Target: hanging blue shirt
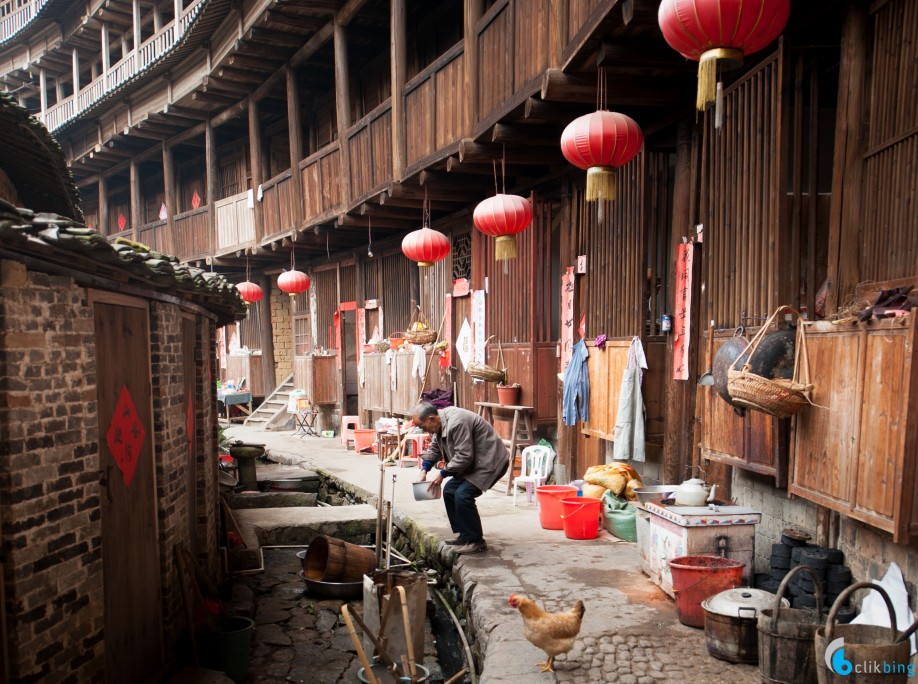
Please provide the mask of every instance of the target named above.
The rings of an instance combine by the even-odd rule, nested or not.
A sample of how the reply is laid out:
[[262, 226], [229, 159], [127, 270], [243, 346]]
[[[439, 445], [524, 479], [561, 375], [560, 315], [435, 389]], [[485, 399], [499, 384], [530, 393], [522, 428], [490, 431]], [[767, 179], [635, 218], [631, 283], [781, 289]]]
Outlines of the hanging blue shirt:
[[579, 401], [579, 412], [584, 423], [589, 421], [589, 410], [590, 384], [587, 365], [588, 351], [585, 340], [581, 339], [572, 349], [572, 357], [565, 371], [563, 381], [563, 419], [566, 426], [575, 426], [578, 418], [578, 397]]

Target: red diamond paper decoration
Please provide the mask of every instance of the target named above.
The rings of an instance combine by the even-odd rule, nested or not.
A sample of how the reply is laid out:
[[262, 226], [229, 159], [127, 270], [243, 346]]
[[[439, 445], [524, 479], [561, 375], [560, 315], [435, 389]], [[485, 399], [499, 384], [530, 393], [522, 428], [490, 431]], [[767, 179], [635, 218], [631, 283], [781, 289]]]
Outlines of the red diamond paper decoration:
[[201, 198], [199, 194], [195, 191], [192, 196], [191, 202], [193, 209], [198, 209], [201, 204]]
[[117, 224], [118, 226], [120, 231], [124, 231], [126, 223], [126, 219], [124, 215], [120, 213], [118, 219]]
[[107, 433], [107, 443], [112, 454], [123, 475], [125, 486], [129, 488], [139, 459], [145, 434], [145, 429], [136, 410], [128, 389], [124, 384]]

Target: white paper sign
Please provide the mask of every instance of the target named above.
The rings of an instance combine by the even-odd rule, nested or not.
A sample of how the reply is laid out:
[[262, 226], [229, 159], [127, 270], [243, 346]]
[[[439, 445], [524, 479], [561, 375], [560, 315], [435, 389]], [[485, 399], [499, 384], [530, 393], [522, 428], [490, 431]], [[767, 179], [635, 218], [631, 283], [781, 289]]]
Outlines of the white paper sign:
[[486, 343], [485, 312], [485, 291], [481, 290], [475, 290], [472, 294], [472, 330], [474, 338], [473, 349], [473, 360], [477, 363], [486, 364], [486, 356], [485, 347]]
[[471, 325], [465, 317], [456, 338], [456, 351], [462, 362], [464, 370], [467, 368], [472, 359], [473, 351], [473, 342]]

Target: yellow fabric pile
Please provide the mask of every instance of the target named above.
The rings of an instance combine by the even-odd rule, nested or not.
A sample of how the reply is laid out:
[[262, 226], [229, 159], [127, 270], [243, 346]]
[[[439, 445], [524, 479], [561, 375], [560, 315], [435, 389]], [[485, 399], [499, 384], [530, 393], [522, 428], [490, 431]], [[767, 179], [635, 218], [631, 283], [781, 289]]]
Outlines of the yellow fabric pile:
[[600, 499], [607, 489], [612, 491], [616, 496], [623, 496], [629, 501], [636, 501], [638, 497], [633, 493], [635, 488], [642, 487], [643, 483], [638, 473], [627, 463], [618, 462], [610, 464], [593, 466], [589, 468], [584, 476], [583, 495]]

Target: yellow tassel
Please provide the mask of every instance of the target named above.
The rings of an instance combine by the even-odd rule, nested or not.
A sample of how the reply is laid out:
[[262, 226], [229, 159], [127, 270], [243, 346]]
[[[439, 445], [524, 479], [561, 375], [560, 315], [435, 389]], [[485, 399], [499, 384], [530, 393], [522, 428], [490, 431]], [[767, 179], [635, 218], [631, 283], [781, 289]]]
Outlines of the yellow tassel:
[[505, 261], [517, 258], [517, 247], [515, 235], [497, 237], [496, 242], [495, 254], [498, 261]]
[[614, 168], [610, 167], [591, 167], [587, 170], [586, 193], [586, 201], [591, 202], [602, 200], [614, 200], [616, 191], [615, 186], [616, 177]]
[[718, 67], [725, 69], [734, 69], [742, 65], [743, 59], [743, 53], [739, 50], [731, 48], [717, 48], [704, 52], [699, 59], [698, 84], [696, 107], [697, 111], [704, 111], [709, 104], [715, 102], [716, 96], [716, 88], [718, 77]]

